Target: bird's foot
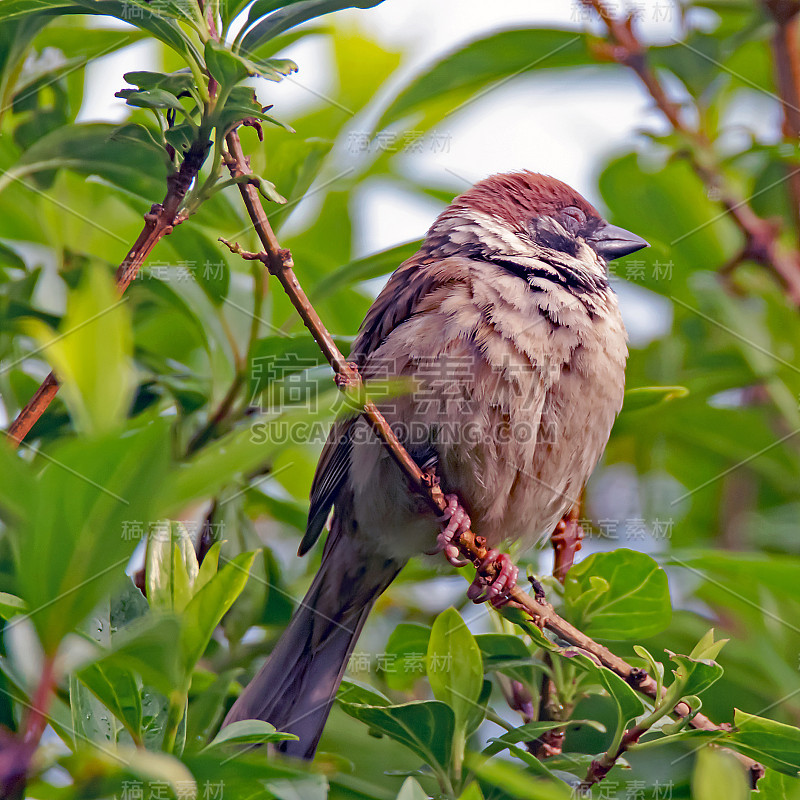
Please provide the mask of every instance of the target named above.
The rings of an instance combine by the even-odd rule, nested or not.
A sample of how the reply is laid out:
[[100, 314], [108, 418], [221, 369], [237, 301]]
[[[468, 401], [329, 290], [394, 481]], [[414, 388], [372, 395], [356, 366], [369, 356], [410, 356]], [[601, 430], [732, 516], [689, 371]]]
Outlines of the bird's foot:
[[463, 533], [471, 528], [471, 520], [465, 509], [461, 505], [456, 494], [444, 495], [448, 505], [440, 517], [439, 520], [443, 527], [437, 538], [437, 547], [428, 554], [432, 554], [443, 551], [449, 563], [458, 568], [466, 566], [471, 562], [459, 558], [460, 552], [454, 541]]
[[[495, 549], [490, 549], [478, 567], [478, 573], [467, 591], [468, 598], [477, 603], [489, 601], [494, 608], [500, 608], [510, 600], [510, 592], [515, 588], [519, 571], [507, 554], [502, 553]], [[480, 573], [487, 568], [490, 564], [494, 564], [498, 567], [495, 576], [491, 579], [484, 578]]]

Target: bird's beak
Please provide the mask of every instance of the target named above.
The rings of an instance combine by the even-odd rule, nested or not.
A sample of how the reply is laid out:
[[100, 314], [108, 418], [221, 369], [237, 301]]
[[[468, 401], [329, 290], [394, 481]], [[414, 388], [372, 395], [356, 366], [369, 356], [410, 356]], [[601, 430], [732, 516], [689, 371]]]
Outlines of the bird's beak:
[[586, 241], [595, 251], [598, 255], [606, 261], [610, 261], [631, 254], [650, 245], [642, 238], [622, 228], [603, 221], [595, 231]]

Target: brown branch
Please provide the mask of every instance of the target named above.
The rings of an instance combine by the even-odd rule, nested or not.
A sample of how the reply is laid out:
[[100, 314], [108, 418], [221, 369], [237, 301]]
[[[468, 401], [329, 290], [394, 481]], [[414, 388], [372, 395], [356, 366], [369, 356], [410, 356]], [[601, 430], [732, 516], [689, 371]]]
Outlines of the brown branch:
[[6, 729], [0, 729], [0, 797], [15, 800], [24, 798], [26, 777], [35, 752], [48, 723], [48, 712], [55, 688], [56, 680], [54, 659], [49, 655], [44, 661], [37, 686], [26, 713], [22, 730], [17, 735], [13, 735]]
[[[358, 372], [342, 355], [299, 283], [294, 271], [291, 253], [280, 247], [263, 208], [256, 187], [250, 183], [240, 182], [238, 186], [248, 213], [265, 251], [260, 253], [245, 252], [236, 244], [228, 246], [247, 260], [259, 260], [279, 280], [306, 327], [320, 347], [337, 376], [337, 384], [343, 388], [357, 388], [362, 383]], [[541, 591], [530, 597], [520, 586], [514, 586], [507, 606], [525, 611], [534, 623], [593, 656], [601, 664], [626, 680], [639, 691], [654, 699], [657, 695], [657, 681], [628, 663], [560, 617]], [[406, 451], [375, 404], [368, 400], [361, 413], [381, 440], [416, 492], [437, 512], [443, 511], [447, 506], [442, 489], [429, 473], [424, 473]], [[479, 569], [488, 552], [485, 539], [469, 529], [454, 541], [464, 557], [469, 559], [487, 581], [496, 576], [496, 565], [492, 563]], [[249, 163], [243, 153], [238, 133], [234, 129], [226, 138], [229, 152], [227, 164], [233, 178], [251, 174]], [[705, 716], [698, 714], [690, 722], [693, 727], [709, 730], [724, 730]], [[753, 782], [763, 774], [763, 767], [753, 760], [736, 754], [750, 772]], [[691, 712], [687, 704], [681, 702], [673, 711], [678, 717], [687, 717]]]
[[[558, 523], [550, 538], [554, 553], [553, 575], [563, 584], [567, 573], [573, 564], [575, 555], [582, 547], [583, 530], [579, 520], [582, 502], [582, 496], [569, 510]], [[541, 685], [537, 720], [551, 720], [566, 721], [572, 712], [572, 707], [564, 705], [558, 701], [556, 686], [547, 674], [543, 674]], [[529, 743], [529, 750], [540, 759], [560, 754], [563, 746], [564, 728], [547, 731], [533, 742]], [[547, 653], [544, 660], [548, 665], [553, 662]]]
[[635, 725], [623, 734], [621, 741], [615, 752], [604, 753], [601, 757], [592, 761], [587, 771], [586, 778], [580, 783], [580, 790], [587, 790], [596, 783], [604, 779], [617, 762], [632, 745], [636, 744], [641, 737], [647, 730], [639, 725]]
[[[762, 0], [762, 4], [775, 23], [775, 29], [771, 42], [777, 90], [783, 109], [783, 136], [795, 143], [800, 136], [800, 43], [798, 39], [798, 15], [800, 8], [799, 0]], [[787, 165], [787, 176], [791, 209], [796, 231], [800, 236], [800, 174], [797, 170], [799, 164], [795, 161]]]
[[[124, 293], [155, 246], [162, 238], [172, 232], [174, 226], [184, 221], [179, 212], [185, 195], [205, 160], [210, 145], [209, 141], [194, 141], [186, 153], [179, 171], [167, 177], [168, 188], [163, 203], [153, 205], [148, 213], [144, 215], [145, 225], [116, 272], [116, 285], [120, 294]], [[51, 403], [60, 388], [55, 373], [50, 372], [27, 404], [19, 413], [7, 431], [7, 435], [14, 445], [18, 446]]]
[[[670, 100], [662, 84], [650, 66], [647, 57], [647, 49], [638, 38], [633, 29], [633, 16], [623, 19], [615, 17], [601, 0], [581, 0], [583, 4], [597, 13], [608, 31], [610, 40], [594, 46], [598, 58], [614, 61], [628, 67], [634, 71], [672, 127], [691, 144], [686, 155], [695, 172], [708, 189], [713, 191], [744, 236], [743, 256], [774, 271], [785, 285], [790, 299], [796, 306], [800, 306], [800, 251], [784, 248], [779, 239], [780, 226], [757, 215], [749, 204], [748, 198], [741, 196], [727, 179], [719, 165], [711, 143], [703, 132], [686, 123], [677, 104]], [[791, 0], [774, 0], [779, 4], [786, 4]]]

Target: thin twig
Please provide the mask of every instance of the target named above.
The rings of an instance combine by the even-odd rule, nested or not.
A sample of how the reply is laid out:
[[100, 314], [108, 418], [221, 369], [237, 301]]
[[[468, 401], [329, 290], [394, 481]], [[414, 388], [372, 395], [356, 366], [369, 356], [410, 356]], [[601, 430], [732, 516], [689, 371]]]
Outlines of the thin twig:
[[[184, 198], [206, 157], [211, 142], [195, 141], [186, 153], [179, 171], [167, 177], [168, 190], [162, 203], [153, 205], [148, 213], [144, 215], [144, 227], [116, 272], [116, 286], [120, 294], [124, 293], [155, 246], [162, 238], [172, 232], [174, 226], [183, 221], [179, 213]], [[14, 446], [18, 446], [51, 403], [60, 388], [55, 374], [51, 371], [8, 429], [7, 434]]]
[[[554, 553], [553, 576], [563, 584], [567, 573], [573, 564], [576, 553], [582, 548], [583, 531], [580, 521], [582, 495], [558, 523], [550, 538]], [[538, 714], [537, 719], [541, 721], [549, 720], [566, 721], [572, 712], [572, 706], [563, 704], [559, 701], [556, 683], [544, 672], [541, 683]], [[563, 728], [557, 728], [545, 732], [528, 746], [532, 753], [541, 759], [561, 754], [565, 733]], [[549, 654], [545, 654], [544, 659], [547, 666], [551, 666], [552, 662]]]
[[592, 761], [587, 771], [587, 775], [580, 785], [580, 790], [586, 790], [596, 783], [604, 779], [617, 762], [631, 746], [636, 744], [641, 737], [647, 730], [639, 725], [635, 725], [624, 733], [619, 745], [614, 752], [605, 753], [599, 758]]
[[[796, 141], [800, 135], [800, 42], [798, 38], [800, 3], [796, 0], [762, 0], [762, 4], [775, 23], [775, 29], [771, 43], [777, 90], [783, 109], [783, 134], [790, 141]], [[787, 174], [791, 211], [797, 234], [800, 235], [800, 175], [797, 171], [797, 162], [787, 165]]]
[[[357, 388], [362, 384], [358, 371], [343, 356], [301, 287], [293, 269], [292, 253], [281, 248], [266, 216], [255, 185], [244, 182], [238, 184], [246, 208], [264, 250], [260, 253], [245, 252], [237, 244], [228, 244], [231, 250], [247, 260], [260, 260], [280, 282], [298, 313], [333, 368], [340, 388]], [[626, 680], [639, 691], [654, 699], [657, 695], [657, 681], [628, 663], [560, 617], [541, 592], [531, 596], [516, 585], [510, 593], [507, 606], [525, 611], [539, 627], [546, 628], [562, 639], [592, 655], [600, 663]], [[364, 404], [362, 414], [407, 478], [412, 488], [437, 512], [443, 511], [447, 506], [442, 489], [429, 473], [424, 473], [404, 448], [375, 404], [369, 401]], [[488, 553], [485, 539], [469, 529], [454, 540], [463, 556], [470, 560], [485, 580], [490, 581], [496, 576], [496, 565], [492, 563], [480, 568]], [[243, 153], [238, 133], [234, 130], [226, 136], [229, 154], [227, 165], [233, 177], [250, 174], [249, 163]], [[709, 730], [724, 730], [707, 718], [699, 714], [691, 720], [692, 727]], [[755, 780], [763, 774], [763, 767], [751, 759], [738, 755]], [[686, 703], [679, 703], [673, 711], [678, 717], [686, 717], [692, 712]]]
[[608, 30], [610, 41], [597, 44], [594, 49], [598, 57], [625, 65], [634, 71], [672, 127], [690, 144], [685, 154], [695, 172], [707, 188], [712, 191], [743, 234], [745, 240], [741, 255], [773, 270], [784, 283], [790, 299], [796, 306], [800, 306], [800, 252], [784, 247], [779, 238], [780, 226], [757, 215], [746, 198], [733, 187], [718, 164], [713, 148], [706, 135], [686, 122], [677, 104], [670, 100], [662, 84], [648, 63], [646, 46], [640, 41], [633, 29], [633, 16], [624, 19], [615, 17], [602, 0], [581, 0], [583, 4], [596, 12]]

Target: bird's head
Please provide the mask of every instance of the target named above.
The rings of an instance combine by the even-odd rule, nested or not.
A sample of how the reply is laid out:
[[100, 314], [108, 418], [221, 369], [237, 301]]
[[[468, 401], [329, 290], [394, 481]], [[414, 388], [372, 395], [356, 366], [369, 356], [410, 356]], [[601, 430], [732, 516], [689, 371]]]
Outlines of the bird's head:
[[649, 244], [641, 237], [605, 221], [597, 210], [570, 186], [552, 177], [527, 171], [495, 175], [481, 181], [457, 198], [440, 216], [429, 231], [428, 240], [434, 247], [482, 258], [530, 257], [558, 266], [581, 261], [587, 268], [604, 267], [608, 261], [636, 252]]

